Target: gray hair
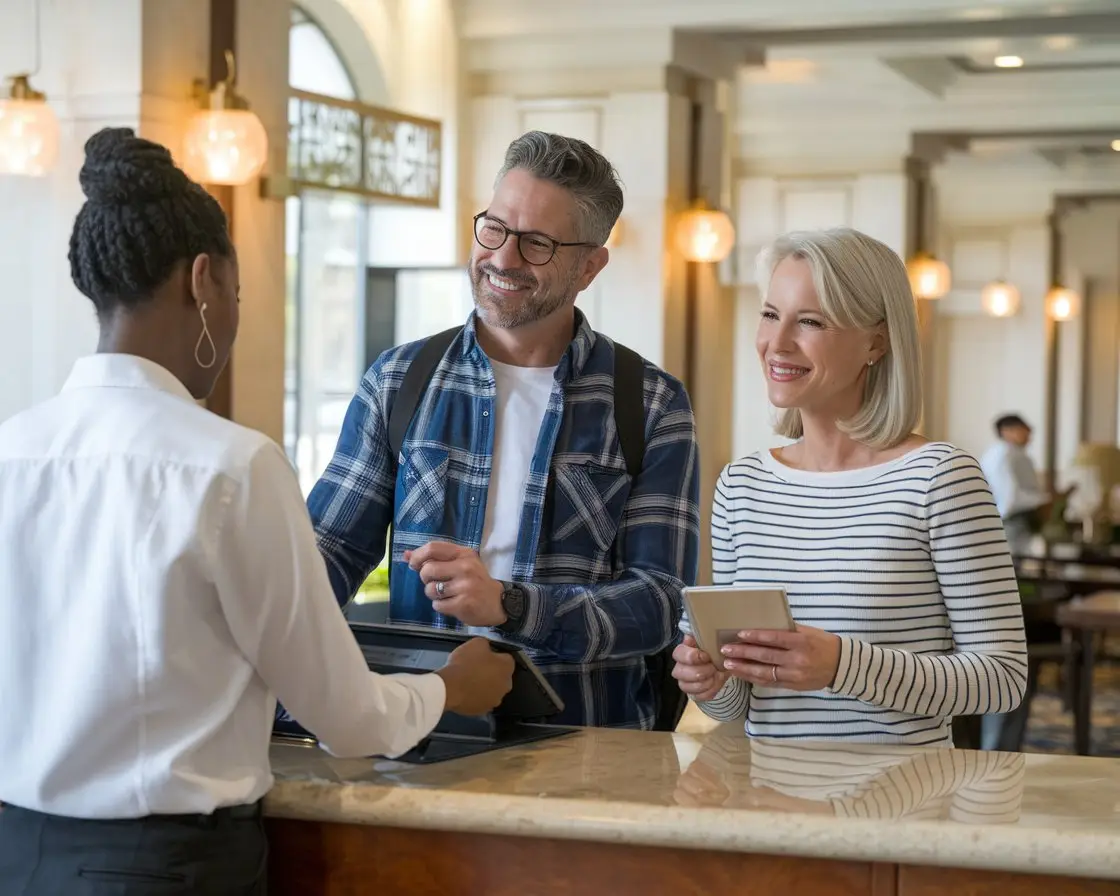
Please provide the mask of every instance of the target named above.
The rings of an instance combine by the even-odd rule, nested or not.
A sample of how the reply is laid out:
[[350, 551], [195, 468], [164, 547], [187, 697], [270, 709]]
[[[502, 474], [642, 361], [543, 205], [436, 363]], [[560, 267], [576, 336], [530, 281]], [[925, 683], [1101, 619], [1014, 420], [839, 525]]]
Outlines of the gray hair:
[[529, 131], [513, 141], [508, 147], [503, 165], [495, 181], [500, 181], [510, 170], [521, 169], [537, 178], [551, 182], [569, 191], [575, 200], [578, 210], [576, 223], [579, 240], [604, 245], [623, 208], [623, 194], [620, 180], [613, 166], [601, 153], [582, 140], [538, 131]]
[[[863, 405], [850, 420], [839, 421], [840, 429], [856, 440], [875, 448], [890, 448], [904, 441], [919, 424], [922, 408], [922, 372], [916, 304], [905, 266], [899, 256], [883, 243], [851, 228], [837, 228], [820, 231], [792, 232], [780, 237], [758, 257], [758, 283], [764, 299], [773, 273], [779, 263], [790, 256], [808, 262], [824, 316], [839, 327], [869, 329], [885, 323], [888, 346], [885, 356], [868, 370]], [[800, 411], [791, 407], [780, 412], [775, 431], [783, 437], [797, 439], [804, 435]]]

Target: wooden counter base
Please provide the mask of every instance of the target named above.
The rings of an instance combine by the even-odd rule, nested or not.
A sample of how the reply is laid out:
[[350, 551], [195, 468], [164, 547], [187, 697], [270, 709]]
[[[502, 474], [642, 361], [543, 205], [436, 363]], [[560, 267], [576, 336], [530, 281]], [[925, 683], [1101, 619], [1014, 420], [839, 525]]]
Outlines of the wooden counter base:
[[818, 896], [933, 896], [947, 892], [957, 896], [1120, 896], [1120, 882], [788, 857], [596, 843], [571, 840], [487, 835], [270, 819], [265, 819], [270, 841], [269, 892], [275, 896], [354, 896], [367, 893], [400, 896], [585, 896], [650, 896], [663, 893], [684, 896], [725, 893], [743, 896], [784, 893]]

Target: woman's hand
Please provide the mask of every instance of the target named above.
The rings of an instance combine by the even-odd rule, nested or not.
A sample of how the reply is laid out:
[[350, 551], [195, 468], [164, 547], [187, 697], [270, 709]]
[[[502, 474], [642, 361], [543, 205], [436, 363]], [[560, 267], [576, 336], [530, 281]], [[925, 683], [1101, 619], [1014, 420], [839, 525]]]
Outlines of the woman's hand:
[[803, 691], [818, 691], [834, 684], [840, 657], [840, 638], [834, 634], [815, 628], [799, 625], [794, 632], [775, 630], [738, 632], [739, 643], [725, 645], [721, 650], [725, 658], [724, 667], [730, 674], [750, 683], [767, 687]]
[[707, 654], [699, 649], [695, 640], [691, 635], [686, 635], [681, 644], [677, 645], [673, 653], [675, 664], [672, 674], [682, 691], [696, 701], [705, 702], [714, 698], [729, 677], [727, 673], [717, 668]]

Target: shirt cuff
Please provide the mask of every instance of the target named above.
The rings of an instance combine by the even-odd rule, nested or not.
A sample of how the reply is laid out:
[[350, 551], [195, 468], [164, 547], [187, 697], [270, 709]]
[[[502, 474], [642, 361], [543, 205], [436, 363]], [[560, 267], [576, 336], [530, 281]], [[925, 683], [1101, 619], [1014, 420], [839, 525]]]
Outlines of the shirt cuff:
[[[424, 739], [433, 731], [443, 715], [446, 705], [446, 686], [441, 676], [434, 673], [419, 674], [411, 673], [393, 673], [384, 677], [404, 684], [417, 695], [420, 707], [420, 711], [415, 721], [416, 743]], [[391, 759], [408, 752], [411, 747], [385, 756]]]
[[860, 672], [861, 668], [862, 653], [860, 642], [847, 636], [839, 636], [840, 642], [840, 656], [835, 677], [831, 685], [824, 690], [828, 692], [844, 696], [856, 696], [863, 689]]

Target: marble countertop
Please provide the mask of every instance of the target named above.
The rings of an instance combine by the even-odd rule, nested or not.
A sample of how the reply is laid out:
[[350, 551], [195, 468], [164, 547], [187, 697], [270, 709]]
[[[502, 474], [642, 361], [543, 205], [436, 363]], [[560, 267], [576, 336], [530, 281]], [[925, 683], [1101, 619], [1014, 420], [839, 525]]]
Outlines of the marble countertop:
[[758, 740], [748, 742], [740, 728], [698, 735], [586, 729], [565, 737], [425, 767], [384, 760], [338, 760], [311, 746], [274, 743], [272, 757], [277, 784], [266, 800], [266, 815], [283, 818], [594, 841], [1120, 879], [1120, 759]]

